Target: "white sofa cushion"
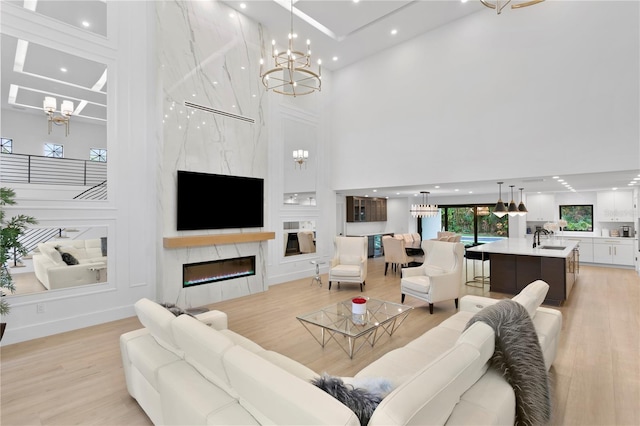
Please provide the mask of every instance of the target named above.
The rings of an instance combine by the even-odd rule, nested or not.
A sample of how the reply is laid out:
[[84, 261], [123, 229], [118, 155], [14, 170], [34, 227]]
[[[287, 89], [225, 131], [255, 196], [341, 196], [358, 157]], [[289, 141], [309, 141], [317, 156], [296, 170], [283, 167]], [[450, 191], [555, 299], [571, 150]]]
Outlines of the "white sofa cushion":
[[477, 426], [490, 425], [513, 425], [515, 420], [515, 394], [512, 387], [508, 383], [495, 369], [490, 367], [482, 377], [463, 394], [445, 425], [473, 425]]
[[59, 251], [54, 248], [54, 246], [49, 245], [41, 243], [38, 246], [39, 251], [48, 259], [52, 261], [56, 266], [66, 266], [66, 264], [63, 260], [61, 255]]
[[493, 330], [487, 324], [475, 323], [463, 333], [456, 345], [429, 364], [385, 397], [372, 415], [369, 425], [444, 424], [449, 417], [463, 393], [473, 385], [486, 372], [488, 360], [493, 352], [495, 338]]
[[541, 280], [536, 280], [525, 287], [516, 295], [511, 299], [523, 305], [532, 319], [535, 317], [537, 308], [542, 304], [547, 294], [549, 287], [547, 283]]
[[146, 380], [154, 389], [158, 389], [157, 376], [157, 371], [162, 367], [182, 360], [171, 351], [158, 347], [157, 341], [149, 334], [145, 336], [141, 336], [127, 344], [127, 351], [131, 364], [135, 366]]
[[182, 359], [185, 353], [179, 349], [173, 337], [173, 333], [171, 327], [171, 323], [176, 317], [168, 310], [156, 303], [146, 298], [141, 298], [134, 306], [138, 318], [144, 327], [148, 329], [153, 337], [159, 345], [172, 352]]
[[245, 410], [241, 407], [237, 399], [233, 397], [207, 380], [203, 380], [199, 373], [189, 364], [183, 361], [171, 365], [161, 369], [158, 373], [159, 390], [161, 401], [163, 420], [164, 425], [205, 425], [212, 419], [215, 423], [209, 424], [228, 425], [258, 425], [257, 421]]
[[344, 405], [325, 392], [310, 383], [299, 378], [240, 346], [235, 346], [229, 350], [225, 352], [223, 360], [232, 386], [238, 392], [241, 405], [262, 424], [295, 425], [350, 425], [359, 426], [359, 421], [356, 415]]
[[229, 382], [222, 360], [223, 354], [235, 344], [220, 331], [214, 329], [187, 315], [180, 315], [171, 322], [174, 341], [184, 353], [184, 359], [209, 381], [234, 397], [235, 393]]

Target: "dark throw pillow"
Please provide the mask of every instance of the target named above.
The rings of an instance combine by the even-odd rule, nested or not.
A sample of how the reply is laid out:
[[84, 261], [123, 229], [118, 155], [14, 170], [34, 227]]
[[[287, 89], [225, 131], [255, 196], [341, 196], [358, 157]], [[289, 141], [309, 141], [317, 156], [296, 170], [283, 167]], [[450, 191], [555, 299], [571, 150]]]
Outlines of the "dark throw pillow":
[[367, 425], [374, 411], [383, 398], [380, 395], [371, 393], [364, 389], [358, 388], [345, 384], [342, 379], [325, 374], [320, 377], [310, 380], [312, 384], [323, 390], [338, 400], [354, 412], [360, 421], [361, 426]]
[[179, 307], [174, 304], [168, 303], [161, 303], [160, 305], [162, 306], [168, 310], [177, 317], [178, 316], [183, 314], [191, 316], [193, 316], [193, 315], [183, 309]]
[[61, 251], [60, 246], [56, 246], [55, 249], [59, 251], [61, 255], [63, 261], [68, 265], [75, 265], [79, 264], [79, 262], [74, 256], [69, 253]]

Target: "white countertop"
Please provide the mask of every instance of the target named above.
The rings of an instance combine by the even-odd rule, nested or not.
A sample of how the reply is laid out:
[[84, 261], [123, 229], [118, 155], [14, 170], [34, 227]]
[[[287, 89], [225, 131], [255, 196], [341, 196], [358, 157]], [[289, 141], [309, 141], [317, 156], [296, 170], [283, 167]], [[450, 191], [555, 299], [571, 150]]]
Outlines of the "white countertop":
[[[580, 242], [574, 240], [560, 239], [559, 236], [556, 240], [541, 238], [540, 246], [533, 248], [531, 239], [521, 238], [509, 238], [468, 248], [466, 250], [472, 252], [506, 254], [532, 256], [565, 258], [569, 256], [571, 252]], [[549, 249], [539, 248], [546, 246], [565, 247], [561, 250], [555, 249]]]

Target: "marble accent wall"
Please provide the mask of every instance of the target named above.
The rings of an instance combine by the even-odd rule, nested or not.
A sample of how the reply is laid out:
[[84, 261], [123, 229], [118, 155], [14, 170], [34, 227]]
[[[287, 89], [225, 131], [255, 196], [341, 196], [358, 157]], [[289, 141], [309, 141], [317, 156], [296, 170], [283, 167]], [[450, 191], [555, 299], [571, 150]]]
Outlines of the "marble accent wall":
[[[202, 208], [210, 209], [212, 216], [219, 209], [264, 208], [266, 225], [268, 223], [267, 176], [267, 128], [265, 123], [267, 98], [258, 76], [261, 52], [264, 48], [262, 27], [217, 1], [168, 1], [157, 3], [158, 74], [162, 103], [157, 109], [163, 118], [160, 153], [158, 211], [162, 224], [162, 237], [262, 231], [266, 228], [177, 232], [176, 227], [176, 170], [265, 178], [265, 200], [251, 200], [252, 208], [240, 193], [236, 199], [217, 199], [215, 188], [202, 188]], [[181, 249], [159, 248], [158, 276], [159, 280], [157, 299], [186, 307], [199, 306], [266, 290], [266, 242], [221, 245]], [[250, 255], [256, 255], [256, 275], [182, 290], [182, 264]], [[255, 120], [251, 122], [185, 107], [185, 101]]]

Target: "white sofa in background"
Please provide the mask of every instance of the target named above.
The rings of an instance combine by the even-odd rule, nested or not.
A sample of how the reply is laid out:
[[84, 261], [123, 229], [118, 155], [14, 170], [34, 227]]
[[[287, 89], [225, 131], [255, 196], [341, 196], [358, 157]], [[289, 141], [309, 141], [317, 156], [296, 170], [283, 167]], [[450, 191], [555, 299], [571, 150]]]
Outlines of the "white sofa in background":
[[[107, 256], [102, 256], [101, 238], [81, 240], [55, 240], [38, 244], [38, 252], [33, 254], [33, 265], [35, 274], [38, 280], [49, 290], [65, 288], [106, 281]], [[61, 251], [69, 253], [75, 257], [79, 263], [75, 265], [67, 265], [62, 258]], [[56, 245], [60, 247], [60, 251], [55, 249]]]
[[[357, 415], [339, 401], [310, 383], [318, 374], [296, 361], [264, 348], [228, 329], [226, 315], [218, 310], [192, 317], [184, 314], [176, 317], [163, 307], [147, 299], [141, 299], [134, 307], [144, 328], [123, 334], [120, 339], [124, 371], [128, 390], [155, 424], [198, 425], [263, 424], [360, 425]], [[503, 377], [488, 365], [494, 350], [495, 335], [491, 327], [481, 322], [476, 322], [463, 332], [468, 321], [476, 312], [498, 300], [466, 295], [461, 301], [459, 312], [403, 347], [393, 350], [374, 361], [351, 378], [343, 378], [347, 384], [382, 378], [393, 385], [393, 389], [376, 408], [368, 425], [440, 424], [495, 425], [513, 425], [515, 417], [515, 398], [513, 390]], [[546, 295], [548, 284], [537, 280], [513, 298], [526, 307], [533, 320], [548, 369], [555, 358], [562, 321], [561, 312], [539, 306]]]

